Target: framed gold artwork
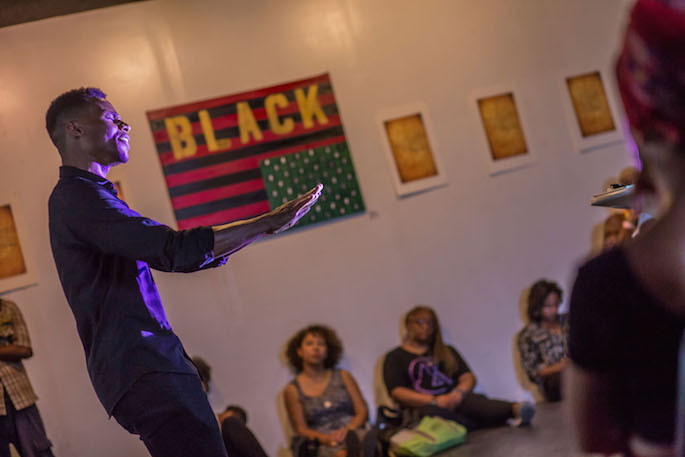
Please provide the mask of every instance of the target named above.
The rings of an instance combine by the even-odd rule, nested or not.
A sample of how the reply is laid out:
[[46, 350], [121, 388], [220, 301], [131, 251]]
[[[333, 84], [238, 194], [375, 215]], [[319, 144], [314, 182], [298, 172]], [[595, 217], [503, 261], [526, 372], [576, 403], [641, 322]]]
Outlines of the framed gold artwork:
[[486, 146], [489, 172], [493, 175], [523, 167], [532, 164], [534, 160], [525, 126], [524, 112], [521, 102], [512, 86], [502, 85], [472, 92], [470, 98], [476, 112]]
[[26, 248], [26, 244], [20, 231], [22, 225], [20, 217], [18, 217], [17, 205], [7, 202], [0, 202], [0, 293], [8, 292], [14, 290], [30, 285], [36, 282], [35, 273], [30, 262]]
[[396, 192], [400, 196], [404, 196], [446, 184], [446, 178], [441, 159], [438, 153], [435, 138], [426, 106], [422, 104], [414, 104], [385, 110], [378, 114], [378, 122], [388, 158]]
[[562, 78], [562, 89], [566, 114], [575, 148], [581, 151], [586, 151], [621, 142], [623, 138], [621, 124], [617, 116], [619, 112], [605, 84], [605, 80], [599, 70], [591, 70], [572, 74]]

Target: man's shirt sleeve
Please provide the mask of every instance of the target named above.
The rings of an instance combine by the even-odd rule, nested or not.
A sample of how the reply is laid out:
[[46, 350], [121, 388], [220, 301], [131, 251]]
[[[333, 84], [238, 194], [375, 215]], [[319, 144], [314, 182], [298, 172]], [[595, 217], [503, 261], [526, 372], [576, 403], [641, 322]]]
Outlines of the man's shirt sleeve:
[[177, 231], [141, 215], [134, 211], [104, 188], [96, 183], [80, 180], [68, 184], [64, 190], [68, 198], [58, 199], [55, 210], [59, 212], [58, 216], [78, 240], [105, 253], [146, 262], [153, 268], [164, 271], [189, 272], [225, 263], [225, 258], [215, 258], [213, 251], [214, 237], [212, 229], [208, 227], [200, 227], [188, 230]]

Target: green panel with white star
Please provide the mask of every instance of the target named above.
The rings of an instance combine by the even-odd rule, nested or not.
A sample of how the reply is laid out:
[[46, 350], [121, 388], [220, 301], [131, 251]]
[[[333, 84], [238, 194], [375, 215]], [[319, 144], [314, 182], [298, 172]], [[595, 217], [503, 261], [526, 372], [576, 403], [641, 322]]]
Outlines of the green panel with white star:
[[338, 143], [332, 145], [305, 150], [260, 161], [260, 167], [271, 209], [275, 208], [307, 191], [320, 182], [324, 184], [324, 189], [319, 200], [306, 216], [301, 219], [295, 227], [300, 227], [366, 211], [349, 151], [346, 143]]

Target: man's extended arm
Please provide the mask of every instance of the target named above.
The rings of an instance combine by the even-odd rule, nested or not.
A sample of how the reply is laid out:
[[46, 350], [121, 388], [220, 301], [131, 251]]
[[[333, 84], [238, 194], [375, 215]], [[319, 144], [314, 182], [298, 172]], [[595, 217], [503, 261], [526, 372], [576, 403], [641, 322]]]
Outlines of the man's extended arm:
[[266, 235], [281, 232], [291, 227], [304, 216], [320, 197], [324, 185], [318, 184], [312, 190], [269, 212], [250, 219], [238, 221], [224, 225], [211, 227], [214, 231], [214, 253], [217, 257], [229, 255]]

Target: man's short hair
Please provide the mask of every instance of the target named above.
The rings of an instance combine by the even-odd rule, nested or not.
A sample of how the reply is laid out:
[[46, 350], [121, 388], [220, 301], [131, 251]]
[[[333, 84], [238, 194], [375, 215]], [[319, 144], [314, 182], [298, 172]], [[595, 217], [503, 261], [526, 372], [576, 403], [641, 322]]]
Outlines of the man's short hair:
[[98, 88], [92, 87], [83, 87], [68, 91], [60, 95], [52, 101], [46, 113], [46, 129], [53, 143], [60, 150], [59, 139], [57, 135], [57, 124], [59, 116], [65, 113], [86, 107], [98, 99], [106, 99], [106, 94]]

